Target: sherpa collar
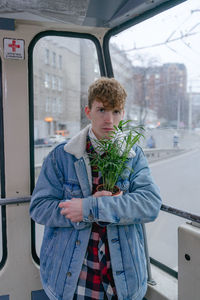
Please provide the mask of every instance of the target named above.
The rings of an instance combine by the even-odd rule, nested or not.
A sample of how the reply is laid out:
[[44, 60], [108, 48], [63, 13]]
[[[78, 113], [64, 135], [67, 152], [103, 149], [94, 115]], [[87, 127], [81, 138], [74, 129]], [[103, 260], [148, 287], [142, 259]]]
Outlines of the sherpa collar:
[[[73, 155], [78, 159], [79, 159], [84, 156], [85, 153], [86, 155], [86, 142], [87, 136], [88, 134], [91, 129], [91, 124], [90, 124], [83, 129], [76, 135], [64, 146], [64, 150], [69, 153]], [[134, 150], [132, 148], [131, 151], [129, 153], [128, 158], [132, 158], [136, 155]], [[122, 147], [121, 152], [122, 154], [125, 148], [125, 145], [123, 143]], [[94, 141], [93, 142], [94, 144]]]
[[85, 152], [86, 154], [86, 140], [88, 133], [89, 130], [91, 126], [91, 124], [90, 124], [87, 126], [78, 133], [78, 134], [71, 138], [69, 142], [64, 146], [64, 150], [69, 153], [73, 155], [78, 159], [82, 158]]

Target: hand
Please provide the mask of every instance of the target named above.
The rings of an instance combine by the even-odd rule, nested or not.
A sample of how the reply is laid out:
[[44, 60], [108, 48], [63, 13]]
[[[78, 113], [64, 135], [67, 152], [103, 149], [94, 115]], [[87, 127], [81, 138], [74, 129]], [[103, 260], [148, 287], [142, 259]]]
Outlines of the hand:
[[73, 222], [79, 222], [83, 220], [82, 203], [82, 199], [80, 198], [72, 198], [72, 199], [65, 202], [61, 202], [59, 205], [60, 208], [62, 208], [61, 210], [61, 214], [65, 216], [65, 217], [69, 219]]
[[[94, 193], [93, 196], [95, 197], [108, 196], [112, 196], [112, 193], [109, 191], [108, 191], [102, 190], [104, 191], [99, 191]], [[122, 191], [117, 195], [116, 196], [120, 196], [123, 195], [123, 191]], [[115, 195], [113, 195], [114, 197], [115, 197]]]
[[98, 191], [93, 194], [94, 197], [108, 196], [112, 196], [112, 193], [109, 191], [104, 190], [102, 191]]

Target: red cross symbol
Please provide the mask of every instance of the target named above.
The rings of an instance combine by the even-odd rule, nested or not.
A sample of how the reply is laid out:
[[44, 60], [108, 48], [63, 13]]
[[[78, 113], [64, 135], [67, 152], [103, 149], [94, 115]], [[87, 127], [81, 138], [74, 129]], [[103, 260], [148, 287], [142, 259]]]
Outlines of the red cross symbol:
[[13, 39], [12, 44], [7, 45], [12, 48], [12, 52], [16, 52], [16, 48], [20, 48], [20, 45], [16, 45], [16, 41], [14, 40]]

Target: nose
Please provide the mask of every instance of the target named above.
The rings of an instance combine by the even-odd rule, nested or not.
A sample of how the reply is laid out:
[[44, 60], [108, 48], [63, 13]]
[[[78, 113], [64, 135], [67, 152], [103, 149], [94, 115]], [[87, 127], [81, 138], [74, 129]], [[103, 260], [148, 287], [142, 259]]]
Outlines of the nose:
[[105, 115], [104, 120], [106, 123], [113, 123], [113, 116], [112, 111], [106, 111]]

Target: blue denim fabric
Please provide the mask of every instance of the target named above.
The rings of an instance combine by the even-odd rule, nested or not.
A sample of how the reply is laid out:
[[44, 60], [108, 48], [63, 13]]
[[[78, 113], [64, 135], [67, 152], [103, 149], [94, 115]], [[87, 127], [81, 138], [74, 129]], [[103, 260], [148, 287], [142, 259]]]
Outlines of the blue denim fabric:
[[[160, 211], [161, 201], [159, 191], [152, 178], [148, 166], [147, 161], [140, 147], [135, 146], [134, 149], [136, 156], [128, 161], [128, 164], [134, 171], [119, 178], [118, 185], [123, 191], [123, 195], [114, 197], [107, 196], [101, 197], [92, 197], [85, 157], [77, 158], [64, 150], [64, 145], [60, 144], [48, 156], [43, 164], [41, 172], [32, 196], [30, 211], [31, 216], [37, 223], [45, 225], [44, 237], [41, 249], [40, 259], [41, 263], [40, 266], [41, 278], [44, 289], [50, 300], [72, 300], [74, 294], [89, 240], [92, 222], [96, 222], [100, 224], [106, 224], [111, 260], [113, 274], [119, 300], [140, 300], [144, 297], [147, 287], [147, 276], [142, 227], [141, 223], [154, 221]], [[60, 214], [60, 209], [57, 205], [62, 201], [67, 201], [74, 197], [79, 197], [83, 198], [83, 221], [79, 223], [74, 223]]]

